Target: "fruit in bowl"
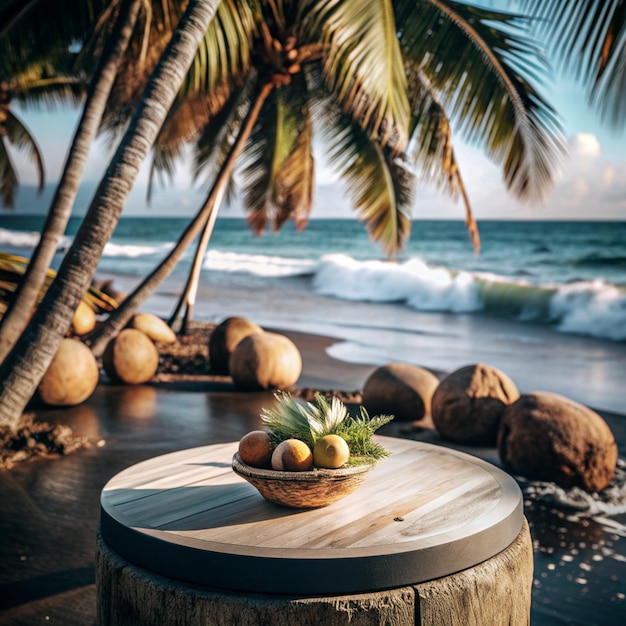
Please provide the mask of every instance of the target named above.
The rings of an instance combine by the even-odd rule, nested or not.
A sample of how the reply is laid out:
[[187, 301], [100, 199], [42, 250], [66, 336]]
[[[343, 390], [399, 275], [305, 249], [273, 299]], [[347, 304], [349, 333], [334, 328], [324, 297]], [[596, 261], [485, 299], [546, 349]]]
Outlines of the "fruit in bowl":
[[371, 439], [374, 432], [394, 417], [382, 415], [370, 418], [363, 406], [357, 417], [350, 415], [345, 405], [336, 398], [329, 400], [317, 393], [312, 403], [297, 400], [287, 393], [277, 393], [275, 406], [263, 409], [261, 417], [265, 429], [248, 432], [239, 443], [239, 448], [233, 459], [233, 470], [256, 487], [266, 499], [287, 506], [299, 508], [314, 508], [327, 505], [354, 491], [364, 480], [368, 471], [380, 460], [389, 455], [383, 446]]
[[350, 457], [350, 449], [345, 439], [338, 435], [334, 434], [328, 434], [319, 439], [314, 445], [313, 454], [313, 462], [316, 467], [332, 469], [337, 469], [346, 463]]

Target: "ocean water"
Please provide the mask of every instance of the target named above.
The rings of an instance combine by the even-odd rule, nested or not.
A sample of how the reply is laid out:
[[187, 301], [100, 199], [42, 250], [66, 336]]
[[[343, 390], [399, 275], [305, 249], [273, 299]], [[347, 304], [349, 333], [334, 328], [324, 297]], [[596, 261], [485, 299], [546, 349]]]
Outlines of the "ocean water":
[[[204, 273], [211, 273], [217, 284], [235, 281], [240, 285], [272, 285], [298, 277], [311, 278], [307, 284], [313, 292], [341, 300], [390, 303], [420, 311], [454, 314], [482, 313], [522, 323], [528, 322], [549, 326], [557, 331], [621, 342], [626, 341], [626, 222], [484, 222], [479, 224], [482, 242], [481, 254], [475, 255], [462, 222], [436, 221], [416, 221], [404, 250], [391, 261], [369, 240], [363, 225], [354, 220], [312, 220], [304, 230], [298, 233], [290, 222], [279, 232], [256, 237], [249, 232], [243, 219], [219, 219], [204, 264]], [[102, 257], [98, 271], [139, 277], [150, 271], [171, 248], [187, 223], [185, 218], [122, 218]], [[43, 218], [12, 215], [0, 213], [0, 250], [28, 257], [38, 239]], [[80, 222], [73, 217], [54, 262], [58, 265]], [[177, 278], [184, 279], [193, 253], [190, 249], [176, 271]]]

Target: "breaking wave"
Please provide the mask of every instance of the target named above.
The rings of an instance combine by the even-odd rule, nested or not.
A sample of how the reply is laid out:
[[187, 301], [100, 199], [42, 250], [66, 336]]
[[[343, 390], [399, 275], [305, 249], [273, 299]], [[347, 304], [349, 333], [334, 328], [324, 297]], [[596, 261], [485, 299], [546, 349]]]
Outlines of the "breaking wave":
[[378, 261], [358, 261], [346, 255], [336, 254], [321, 258], [314, 279], [314, 288], [318, 293], [343, 299], [378, 302], [400, 302], [418, 310], [460, 313], [484, 312], [521, 320], [554, 324], [561, 331], [620, 341], [626, 340], [626, 289], [599, 280], [585, 281], [564, 285], [533, 285], [523, 278], [514, 279], [487, 273], [455, 272], [443, 267], [432, 267], [416, 257], [402, 263]]

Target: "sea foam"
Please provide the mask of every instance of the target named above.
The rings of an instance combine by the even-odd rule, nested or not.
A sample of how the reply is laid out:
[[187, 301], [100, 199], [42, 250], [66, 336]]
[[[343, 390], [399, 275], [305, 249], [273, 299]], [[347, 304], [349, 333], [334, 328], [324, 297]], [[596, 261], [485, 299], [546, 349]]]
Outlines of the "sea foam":
[[[12, 249], [16, 251], [21, 249], [29, 253], [33, 251], [39, 242], [41, 233], [33, 231], [12, 231], [0, 228], [0, 248]], [[69, 236], [62, 236], [59, 240], [57, 248], [57, 252], [64, 252], [71, 245], [73, 238]]]
[[555, 324], [560, 331], [620, 341], [626, 339], [626, 289], [600, 281], [589, 281], [563, 285], [533, 285], [524, 278], [505, 277], [490, 273], [455, 272], [446, 268], [430, 266], [418, 258], [413, 258], [401, 263], [378, 261], [360, 261], [343, 254], [334, 254], [321, 257], [313, 282], [314, 288], [318, 293], [348, 300], [378, 302], [399, 302], [418, 310], [460, 313], [485, 312], [514, 319]]
[[275, 277], [279, 278], [283, 277], [309, 275], [315, 270], [315, 262], [311, 260], [289, 258], [250, 254], [243, 254], [211, 250], [205, 255], [203, 269], [231, 273], [246, 273], [258, 276], [270, 278]]
[[39, 241], [41, 235], [37, 232], [27, 231], [11, 231], [0, 227], [0, 246], [7, 247], [31, 249], [35, 247]]
[[432, 268], [416, 257], [402, 263], [375, 261], [358, 261], [346, 255], [341, 254], [325, 255], [320, 261], [314, 279], [314, 288], [318, 293], [351, 300], [382, 302], [403, 302], [416, 309], [430, 311], [474, 312], [482, 308], [475, 282], [470, 273], [462, 272], [455, 275], [445, 268]]
[[551, 312], [554, 318], [558, 321], [559, 329], [565, 332], [575, 333], [621, 341], [626, 339], [626, 291], [600, 280], [590, 282], [581, 282], [563, 286], [559, 288], [550, 303]]
[[105, 246], [102, 257], [113, 257], [134, 259], [139, 258], [144, 256], [163, 255], [174, 247], [173, 243], [165, 243], [158, 245], [118, 244], [108, 242]]

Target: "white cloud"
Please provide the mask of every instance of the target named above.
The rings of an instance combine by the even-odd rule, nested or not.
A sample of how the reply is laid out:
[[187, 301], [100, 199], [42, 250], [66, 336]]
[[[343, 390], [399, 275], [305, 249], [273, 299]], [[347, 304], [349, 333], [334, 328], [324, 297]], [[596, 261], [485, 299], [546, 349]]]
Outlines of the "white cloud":
[[[626, 164], [618, 134], [598, 132], [572, 132], [569, 141], [569, 153], [556, 173], [554, 191], [543, 204], [527, 204], [517, 201], [506, 191], [501, 170], [488, 160], [481, 150], [456, 141], [454, 149], [476, 219], [574, 219], [579, 218], [626, 219]], [[29, 112], [27, 121], [33, 132], [41, 141], [47, 168], [47, 181], [52, 182], [58, 179], [77, 114], [69, 111], [56, 117], [46, 114], [34, 115]], [[205, 180], [194, 186], [191, 180], [189, 164], [178, 168], [173, 186], [156, 183], [151, 210], [174, 214], [193, 214], [203, 200], [206, 189]], [[327, 162], [321, 146], [315, 146], [317, 186], [312, 217], [336, 216], [355, 217], [343, 185]], [[454, 200], [432, 186], [419, 186], [414, 204], [413, 217], [420, 219], [464, 219], [463, 202]], [[98, 181], [111, 157], [111, 149], [101, 138], [92, 146], [84, 177], [86, 181]], [[145, 163], [139, 172], [136, 188], [129, 203], [137, 213], [146, 212], [145, 191], [149, 165]], [[13, 153], [22, 185], [33, 184], [36, 180], [34, 166], [22, 155]], [[236, 204], [227, 210], [234, 213], [238, 211]], [[585, 118], [585, 128], [590, 129], [589, 120]]]
[[608, 164], [604, 169], [602, 176], [602, 182], [605, 187], [611, 187], [615, 180], [615, 166]]
[[[542, 204], [533, 204], [520, 202], [507, 192], [502, 177], [501, 170], [488, 161], [479, 150], [462, 145], [457, 146], [457, 155], [476, 220], [495, 219], [626, 219], [626, 163], [622, 160], [608, 157], [603, 148], [603, 143], [593, 133], [578, 133], [571, 138], [569, 151], [556, 175], [554, 189]], [[415, 206], [414, 217], [427, 218], [440, 217], [461, 220], [463, 210], [460, 201], [455, 205], [451, 200], [433, 191], [429, 193], [421, 192]]]
[[586, 133], [580, 132], [569, 139], [571, 154], [575, 156], [594, 159], [600, 156], [601, 152], [601, 144], [595, 135], [591, 133]]

